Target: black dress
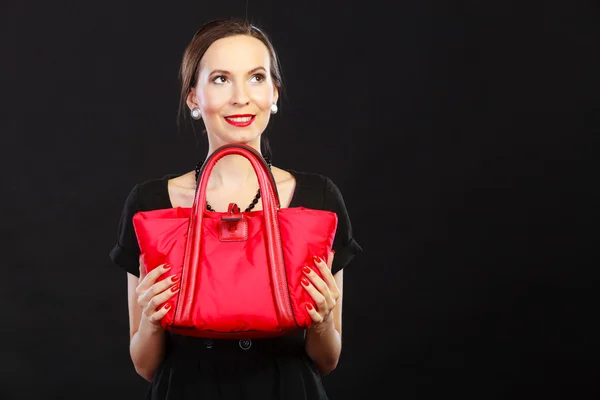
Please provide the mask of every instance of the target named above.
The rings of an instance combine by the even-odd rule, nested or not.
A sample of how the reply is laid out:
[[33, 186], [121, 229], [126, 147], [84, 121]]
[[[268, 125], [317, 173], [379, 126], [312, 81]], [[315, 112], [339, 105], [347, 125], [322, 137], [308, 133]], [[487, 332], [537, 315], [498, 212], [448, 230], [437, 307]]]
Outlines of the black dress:
[[[146, 398], [163, 400], [186, 399], [302, 400], [327, 399], [319, 374], [314, 363], [307, 355], [304, 349], [304, 329], [295, 334], [275, 339], [230, 340], [210, 340], [167, 333], [167, 352], [149, 387]], [[351, 225], [341, 193], [330, 179], [321, 175], [288, 170], [296, 179], [296, 187], [289, 207], [303, 206], [308, 208], [334, 211], [338, 217], [338, 225], [333, 247], [335, 254], [332, 270], [333, 274], [345, 267], [362, 249], [353, 238]], [[178, 175], [169, 174], [160, 179], [151, 180], [135, 185], [125, 203], [118, 229], [118, 242], [110, 253], [111, 260], [131, 274], [139, 277], [139, 249], [132, 222], [133, 215], [138, 212], [172, 207], [169, 196], [167, 182]]]

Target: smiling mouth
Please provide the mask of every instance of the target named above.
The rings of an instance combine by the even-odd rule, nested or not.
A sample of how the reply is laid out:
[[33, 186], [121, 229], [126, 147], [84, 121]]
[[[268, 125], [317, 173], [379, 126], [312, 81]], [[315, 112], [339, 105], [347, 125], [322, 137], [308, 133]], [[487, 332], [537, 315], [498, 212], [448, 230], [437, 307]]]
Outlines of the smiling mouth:
[[255, 115], [233, 115], [225, 117], [225, 120], [230, 124], [237, 127], [245, 127], [250, 125], [255, 119]]

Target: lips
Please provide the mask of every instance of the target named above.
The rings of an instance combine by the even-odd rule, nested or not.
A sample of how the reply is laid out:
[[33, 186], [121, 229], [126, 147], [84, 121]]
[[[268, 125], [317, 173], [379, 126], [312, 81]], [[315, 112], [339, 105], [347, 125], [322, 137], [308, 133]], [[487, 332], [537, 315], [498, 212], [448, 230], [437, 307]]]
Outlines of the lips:
[[238, 127], [246, 127], [252, 124], [255, 119], [256, 116], [251, 114], [244, 114], [242, 115], [232, 115], [225, 117], [225, 120], [231, 125]]

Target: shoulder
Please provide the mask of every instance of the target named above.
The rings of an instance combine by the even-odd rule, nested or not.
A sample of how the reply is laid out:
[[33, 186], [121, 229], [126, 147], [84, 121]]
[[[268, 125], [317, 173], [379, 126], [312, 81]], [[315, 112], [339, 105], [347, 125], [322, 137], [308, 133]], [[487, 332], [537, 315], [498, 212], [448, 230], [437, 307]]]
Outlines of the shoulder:
[[127, 202], [132, 207], [140, 211], [145, 211], [163, 208], [168, 208], [170, 205], [168, 190], [168, 183], [169, 179], [177, 178], [179, 174], [167, 174], [160, 178], [155, 178], [142, 181], [134, 185], [128, 197]]
[[336, 208], [336, 204], [342, 202], [343, 204], [342, 196], [339, 189], [330, 177], [319, 173], [298, 171], [294, 170], [287, 170], [296, 178], [296, 190], [294, 203], [297, 205], [303, 205], [309, 208], [314, 208], [330, 210]]
[[321, 190], [325, 190], [329, 185], [334, 185], [330, 178], [324, 175], [318, 173], [310, 172], [306, 172], [287, 169], [288, 172], [295, 177], [296, 181], [296, 186], [313, 189]]

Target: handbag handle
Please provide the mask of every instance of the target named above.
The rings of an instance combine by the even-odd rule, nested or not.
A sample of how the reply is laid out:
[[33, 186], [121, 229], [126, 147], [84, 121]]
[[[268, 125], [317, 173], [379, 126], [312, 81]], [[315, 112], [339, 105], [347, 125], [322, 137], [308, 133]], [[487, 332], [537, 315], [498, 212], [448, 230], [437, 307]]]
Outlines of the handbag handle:
[[[280, 326], [285, 327], [293, 326], [297, 327], [293, 314], [287, 281], [277, 213], [280, 207], [279, 198], [274, 178], [262, 156], [253, 148], [244, 144], [227, 144], [219, 148], [210, 155], [202, 167], [190, 218], [180, 286], [180, 294], [174, 321], [180, 326], [188, 326], [193, 329], [192, 312], [195, 308], [195, 295], [199, 277], [198, 270], [200, 261], [203, 214], [205, 210], [206, 189], [209, 177], [216, 163], [222, 158], [228, 155], [240, 155], [249, 160], [256, 174], [261, 192], [263, 211], [269, 273], [273, 290], [274, 302]], [[180, 304], [181, 300], [188, 304]]]

